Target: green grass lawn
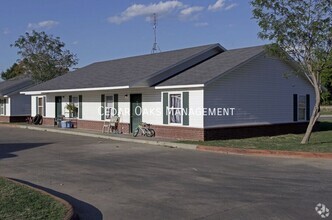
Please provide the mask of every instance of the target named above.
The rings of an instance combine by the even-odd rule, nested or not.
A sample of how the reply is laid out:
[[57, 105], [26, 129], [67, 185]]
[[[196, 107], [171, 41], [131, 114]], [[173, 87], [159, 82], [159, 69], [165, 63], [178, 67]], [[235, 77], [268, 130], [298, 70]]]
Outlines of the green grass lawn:
[[55, 200], [51, 197], [40, 193], [27, 187], [17, 184], [0, 177], [0, 219], [11, 219], [15, 220], [36, 219], [52, 219], [56, 220], [64, 219], [67, 210], [65, 206], [61, 203]]
[[209, 141], [201, 142], [185, 141], [185, 143], [189, 143], [201, 145], [212, 146], [232, 147], [236, 148], [253, 149], [281, 150], [293, 151], [316, 152], [332, 152], [332, 121], [321, 121], [319, 125], [320, 131], [314, 132], [311, 137], [309, 144], [303, 145], [299, 143], [303, 139], [303, 134], [290, 134], [277, 136], [265, 137], [261, 137], [241, 139], [223, 140]]
[[321, 106], [321, 115], [332, 115], [332, 106]]

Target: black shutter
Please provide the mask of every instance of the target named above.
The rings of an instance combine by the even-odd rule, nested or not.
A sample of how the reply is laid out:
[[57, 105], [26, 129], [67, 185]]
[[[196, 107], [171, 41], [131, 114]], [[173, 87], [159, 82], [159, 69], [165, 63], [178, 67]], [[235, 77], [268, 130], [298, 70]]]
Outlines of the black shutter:
[[[73, 96], [69, 95], [69, 104], [72, 104], [72, 97]], [[71, 110], [69, 113], [69, 117], [72, 118], [73, 117], [73, 113]]]
[[82, 119], [82, 95], [79, 95], [79, 119]]
[[189, 125], [189, 92], [183, 92], [183, 112], [184, 110], [183, 115], [183, 125]]
[[103, 93], [101, 96], [101, 113], [100, 111], [101, 115], [101, 120], [105, 120], [105, 96]]
[[168, 124], [168, 93], [163, 93], [163, 124]]
[[309, 122], [310, 118], [310, 96], [308, 93], [306, 96], [306, 120], [308, 120]]
[[36, 116], [38, 113], [38, 97], [36, 97]]
[[297, 94], [293, 94], [293, 121], [296, 121], [294, 122], [298, 121], [298, 96]]
[[3, 114], [6, 115], [6, 106], [7, 100], [5, 99], [4, 98], [3, 103], [4, 109]]
[[118, 116], [119, 115], [118, 112], [118, 94], [114, 94], [114, 103], [115, 115]]
[[46, 114], [46, 96], [44, 96], [43, 99], [43, 115], [45, 118]]

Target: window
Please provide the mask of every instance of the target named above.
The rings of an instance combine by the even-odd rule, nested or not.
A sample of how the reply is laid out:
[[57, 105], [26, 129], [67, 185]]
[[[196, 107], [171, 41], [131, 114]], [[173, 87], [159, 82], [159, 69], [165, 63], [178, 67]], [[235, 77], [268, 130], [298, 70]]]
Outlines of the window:
[[38, 100], [37, 105], [38, 103], [37, 108], [37, 114], [44, 115], [44, 110], [43, 101], [43, 97], [38, 97]]
[[169, 97], [169, 110], [168, 108], [169, 119], [170, 123], [179, 124], [183, 123], [182, 122], [182, 95], [180, 94], [170, 94]]
[[4, 99], [0, 99], [0, 115], [5, 115], [5, 107], [6, 109], [5, 103], [6, 103]]
[[113, 104], [114, 103], [113, 100], [113, 96], [106, 96], [105, 99], [105, 117], [106, 115], [105, 119], [109, 119], [114, 115]]
[[306, 96], [302, 95], [299, 95], [298, 106], [298, 119], [301, 120], [305, 120], [306, 114]]
[[77, 118], [78, 116], [79, 101], [79, 99], [76, 95], [76, 97], [72, 97], [72, 103], [74, 106], [75, 107], [73, 111], [73, 118]]

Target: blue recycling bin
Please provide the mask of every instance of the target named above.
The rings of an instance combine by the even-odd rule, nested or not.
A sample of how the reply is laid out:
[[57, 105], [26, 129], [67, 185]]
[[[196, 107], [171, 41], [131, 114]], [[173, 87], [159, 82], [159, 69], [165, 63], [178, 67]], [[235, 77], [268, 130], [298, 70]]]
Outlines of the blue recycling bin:
[[66, 124], [66, 128], [72, 128], [72, 122], [71, 121], [67, 121]]

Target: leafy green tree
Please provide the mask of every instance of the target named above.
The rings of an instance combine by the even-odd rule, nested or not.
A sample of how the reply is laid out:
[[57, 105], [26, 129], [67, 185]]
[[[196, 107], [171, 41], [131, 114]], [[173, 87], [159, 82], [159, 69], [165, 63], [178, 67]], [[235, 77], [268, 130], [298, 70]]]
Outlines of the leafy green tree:
[[324, 91], [322, 94], [322, 99], [323, 103], [321, 104], [330, 105], [332, 104], [332, 54], [331, 52], [327, 61], [327, 64], [323, 70], [321, 75], [322, 85], [325, 87], [327, 91]]
[[298, 63], [301, 68], [301, 72], [305, 74], [313, 86], [315, 91], [315, 105], [305, 134], [301, 142], [303, 144], [308, 143], [312, 132], [313, 126], [320, 116], [321, 88], [321, 74], [327, 64], [328, 57], [331, 51], [332, 43], [332, 0], [252, 0], [251, 4], [253, 7], [253, 18], [256, 19], [261, 30], [257, 35], [262, 39], [274, 42], [270, 47], [271, 51], [275, 52], [281, 57], [286, 59], [290, 57]]
[[44, 32], [40, 32], [32, 31], [32, 33], [25, 33], [25, 35], [19, 37], [12, 46], [19, 48], [18, 55], [22, 56], [22, 62], [24, 63], [24, 67], [27, 73], [31, 74], [33, 79], [37, 82], [41, 82], [49, 80], [60, 75], [64, 74], [69, 71], [69, 68], [77, 64], [78, 60], [77, 61], [76, 55], [72, 54], [69, 50], [64, 49], [65, 45], [60, 39], [59, 37], [53, 37], [52, 35], [48, 35]]
[[25, 71], [22, 63], [14, 63], [11, 67], [1, 73], [1, 78], [4, 80], [6, 80], [16, 77], [25, 73]]

